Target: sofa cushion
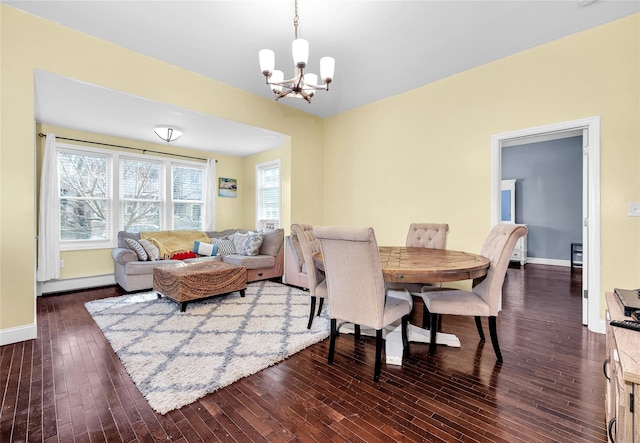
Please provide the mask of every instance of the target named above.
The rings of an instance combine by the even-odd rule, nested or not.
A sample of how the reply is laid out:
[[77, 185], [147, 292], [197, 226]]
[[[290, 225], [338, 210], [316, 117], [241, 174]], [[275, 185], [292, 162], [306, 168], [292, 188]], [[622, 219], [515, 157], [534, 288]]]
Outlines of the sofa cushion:
[[223, 256], [236, 253], [233, 241], [229, 239], [225, 238], [212, 238], [212, 243], [218, 246], [218, 255]]
[[141, 275], [152, 274], [152, 268], [159, 266], [174, 265], [182, 262], [181, 261], [175, 260], [161, 260], [157, 261], [139, 261], [129, 262], [125, 264], [125, 271], [126, 275]]
[[275, 266], [276, 262], [276, 258], [269, 255], [247, 256], [235, 254], [223, 256], [223, 262], [239, 266], [243, 266], [249, 269], [256, 269], [269, 268]]
[[148, 260], [153, 261], [159, 260], [160, 258], [160, 252], [158, 248], [150, 241], [146, 239], [140, 239], [139, 243], [140, 243], [145, 250], [148, 256]]
[[199, 263], [213, 261], [222, 261], [222, 257], [220, 256], [198, 256], [200, 257], [185, 259], [184, 262], [187, 263]]
[[260, 255], [269, 255], [275, 257], [277, 256], [284, 243], [284, 230], [282, 228], [271, 231], [260, 232], [263, 237], [263, 242], [260, 248]]
[[125, 238], [125, 242], [129, 248], [135, 251], [138, 256], [138, 260], [145, 261], [149, 258], [144, 248], [138, 241], [131, 238]]

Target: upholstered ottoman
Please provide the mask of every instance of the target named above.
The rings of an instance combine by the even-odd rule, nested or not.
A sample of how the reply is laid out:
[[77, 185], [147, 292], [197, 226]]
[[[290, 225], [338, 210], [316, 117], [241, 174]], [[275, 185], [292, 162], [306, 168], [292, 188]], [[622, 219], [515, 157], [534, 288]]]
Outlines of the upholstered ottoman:
[[172, 265], [153, 268], [153, 288], [158, 294], [158, 299], [163, 295], [179, 303], [182, 313], [186, 308], [186, 304], [192, 301], [200, 300], [218, 295], [226, 294], [236, 291], [240, 291], [241, 297], [245, 296], [247, 272], [245, 267], [233, 265], [218, 261], [211, 261], [200, 263], [181, 263]]

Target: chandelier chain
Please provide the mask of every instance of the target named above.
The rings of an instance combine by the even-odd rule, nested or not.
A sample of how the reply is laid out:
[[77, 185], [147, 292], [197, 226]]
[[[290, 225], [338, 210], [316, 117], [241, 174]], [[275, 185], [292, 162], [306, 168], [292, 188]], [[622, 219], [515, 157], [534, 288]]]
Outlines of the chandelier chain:
[[295, 39], [298, 39], [298, 26], [299, 22], [298, 9], [298, 4], [297, 0], [295, 0], [295, 11], [293, 23], [294, 23], [294, 31]]

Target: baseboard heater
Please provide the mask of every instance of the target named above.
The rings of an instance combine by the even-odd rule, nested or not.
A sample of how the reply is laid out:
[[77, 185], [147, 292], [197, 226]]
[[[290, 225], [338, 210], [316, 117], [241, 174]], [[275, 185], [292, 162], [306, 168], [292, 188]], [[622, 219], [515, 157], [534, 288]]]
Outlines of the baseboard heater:
[[52, 280], [44, 282], [38, 282], [36, 288], [36, 295], [39, 296], [50, 294], [93, 288], [98, 287], [114, 285], [116, 284], [114, 274], [101, 275], [57, 280]]

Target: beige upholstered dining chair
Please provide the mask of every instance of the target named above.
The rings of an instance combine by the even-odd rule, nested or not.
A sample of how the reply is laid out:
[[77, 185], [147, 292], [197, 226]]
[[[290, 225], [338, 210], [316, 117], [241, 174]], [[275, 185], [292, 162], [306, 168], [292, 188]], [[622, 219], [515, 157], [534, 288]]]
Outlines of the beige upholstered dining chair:
[[[449, 229], [449, 225], [445, 223], [411, 223], [406, 238], [406, 247], [419, 247], [437, 249], [446, 249], [447, 236]], [[422, 291], [436, 289], [441, 287], [441, 283], [388, 283], [389, 289], [397, 289], [403, 286], [406, 290], [415, 295], [420, 296]], [[423, 317], [422, 324], [423, 328], [430, 328], [428, 311], [424, 308], [423, 311]]]
[[360, 326], [370, 327], [376, 331], [376, 345], [374, 375], [374, 382], [379, 380], [381, 367], [383, 328], [401, 319], [402, 339], [405, 356], [408, 351], [408, 343], [407, 332], [409, 315], [412, 309], [411, 297], [405, 292], [406, 298], [387, 297], [378, 247], [373, 229], [368, 227], [326, 226], [316, 226], [312, 232], [320, 240], [327, 284], [329, 309], [331, 328], [328, 364], [334, 363], [335, 344], [338, 333], [338, 320], [356, 324], [356, 339]]
[[308, 277], [310, 297], [310, 312], [307, 329], [310, 329], [315, 315], [316, 301], [320, 299], [317, 315], [320, 315], [323, 305], [324, 300], [327, 296], [327, 287], [324, 275], [317, 269], [314, 262], [313, 255], [320, 251], [320, 241], [313, 235], [313, 226], [306, 224], [292, 224], [291, 227], [292, 234], [296, 236], [300, 245], [302, 252]]
[[484, 342], [485, 338], [480, 317], [488, 317], [489, 329], [494, 350], [498, 361], [503, 362], [497, 335], [497, 316], [501, 306], [501, 293], [506, 273], [514, 247], [518, 239], [527, 233], [527, 228], [521, 225], [505, 224], [499, 224], [493, 227], [483, 245], [480, 254], [490, 260], [490, 264], [487, 275], [482, 279], [475, 280], [471, 291], [457, 290], [429, 290], [422, 293], [422, 297], [426, 308], [430, 314], [430, 322], [431, 326], [429, 354], [433, 355], [435, 351], [438, 317], [444, 314], [474, 316], [481, 342]]

